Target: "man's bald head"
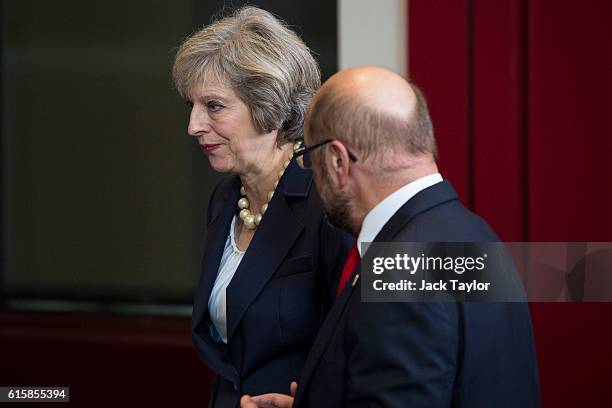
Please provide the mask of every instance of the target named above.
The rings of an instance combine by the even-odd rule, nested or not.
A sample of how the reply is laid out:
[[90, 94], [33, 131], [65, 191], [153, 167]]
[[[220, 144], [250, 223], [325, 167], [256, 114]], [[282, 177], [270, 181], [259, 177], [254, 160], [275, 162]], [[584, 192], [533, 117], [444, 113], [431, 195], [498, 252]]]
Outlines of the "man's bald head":
[[391, 71], [377, 67], [360, 67], [345, 70], [333, 75], [324, 85], [321, 89], [321, 93], [328, 92], [344, 93], [356, 101], [354, 102], [367, 106], [380, 112], [400, 118], [405, 118], [410, 116], [414, 110], [417, 100], [414, 92], [408, 83], [400, 76]]
[[[316, 94], [309, 108], [306, 124], [306, 132], [310, 144], [329, 138], [337, 139], [357, 149], [360, 153], [363, 160], [385, 153], [385, 158], [390, 158], [386, 153], [399, 153], [403, 150], [414, 155], [421, 154], [431, 154], [434, 159], [437, 153], [434, 135], [426, 103], [418, 88], [391, 71], [377, 67], [359, 67], [341, 71], [327, 80]], [[383, 165], [394, 165], [390, 162], [379, 162]]]

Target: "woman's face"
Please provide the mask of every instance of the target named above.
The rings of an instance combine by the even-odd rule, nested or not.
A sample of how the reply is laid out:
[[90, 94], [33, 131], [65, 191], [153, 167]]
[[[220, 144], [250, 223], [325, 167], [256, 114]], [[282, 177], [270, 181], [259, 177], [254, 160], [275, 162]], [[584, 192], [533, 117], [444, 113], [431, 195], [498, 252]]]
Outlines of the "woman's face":
[[229, 86], [220, 84], [204, 84], [204, 86], [192, 89], [190, 102], [191, 110], [188, 128], [189, 135], [196, 137], [201, 149], [207, 156], [211, 165], [215, 171], [242, 174], [254, 172], [263, 167], [276, 145], [276, 131], [268, 133], [261, 133], [255, 127], [248, 107]]

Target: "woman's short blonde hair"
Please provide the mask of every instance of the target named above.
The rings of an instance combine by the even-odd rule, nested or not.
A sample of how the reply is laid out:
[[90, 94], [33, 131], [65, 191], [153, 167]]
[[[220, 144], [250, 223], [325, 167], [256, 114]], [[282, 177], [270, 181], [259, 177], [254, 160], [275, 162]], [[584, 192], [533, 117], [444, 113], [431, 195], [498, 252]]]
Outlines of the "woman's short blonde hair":
[[278, 130], [277, 145], [303, 138], [303, 125], [307, 107], [314, 93], [320, 86], [320, 70], [308, 47], [287, 25], [266, 11], [251, 6], [238, 9], [230, 16], [212, 23], [188, 37], [178, 49], [172, 71], [174, 84], [182, 97], [188, 100], [193, 89], [209, 81], [230, 86], [249, 108], [256, 128], [264, 133]]

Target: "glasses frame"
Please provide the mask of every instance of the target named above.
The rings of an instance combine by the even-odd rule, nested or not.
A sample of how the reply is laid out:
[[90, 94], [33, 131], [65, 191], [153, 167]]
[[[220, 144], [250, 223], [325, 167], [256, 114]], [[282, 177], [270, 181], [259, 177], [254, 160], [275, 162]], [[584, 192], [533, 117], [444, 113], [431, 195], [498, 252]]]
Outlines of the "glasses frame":
[[[307, 167], [305, 166], [303, 160], [299, 160], [299, 158], [304, 156], [304, 155], [313, 151], [323, 146], [337, 140], [335, 139], [327, 139], [311, 146], [304, 146], [300, 148], [294, 152], [294, 156], [297, 162], [300, 167], [305, 169], [309, 169], [313, 166]], [[345, 145], [349, 159], [353, 162], [357, 162], [357, 158]]]

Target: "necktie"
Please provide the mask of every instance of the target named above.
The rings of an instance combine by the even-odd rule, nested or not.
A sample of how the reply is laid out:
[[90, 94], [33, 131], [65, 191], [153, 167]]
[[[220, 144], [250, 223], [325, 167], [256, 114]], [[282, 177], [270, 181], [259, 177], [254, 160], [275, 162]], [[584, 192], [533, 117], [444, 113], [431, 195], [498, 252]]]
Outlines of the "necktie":
[[360, 260], [360, 255], [357, 247], [357, 243], [354, 243], [350, 250], [345, 262], [339, 282], [336, 295], [338, 297], [341, 293], [353, 272], [355, 268]]

